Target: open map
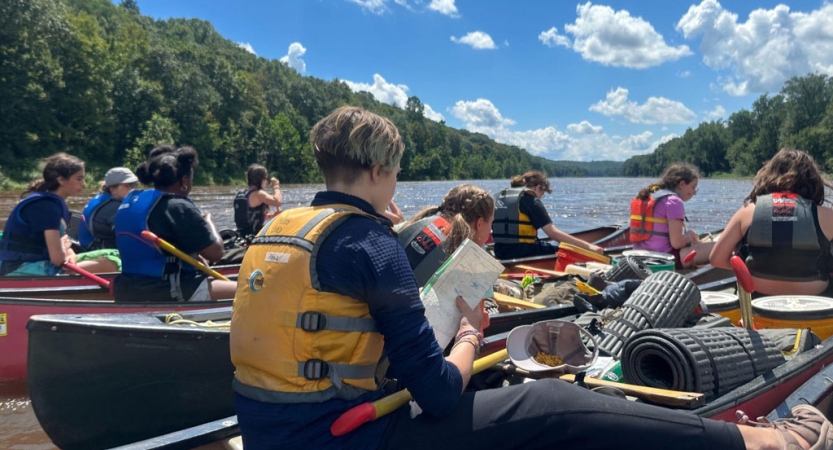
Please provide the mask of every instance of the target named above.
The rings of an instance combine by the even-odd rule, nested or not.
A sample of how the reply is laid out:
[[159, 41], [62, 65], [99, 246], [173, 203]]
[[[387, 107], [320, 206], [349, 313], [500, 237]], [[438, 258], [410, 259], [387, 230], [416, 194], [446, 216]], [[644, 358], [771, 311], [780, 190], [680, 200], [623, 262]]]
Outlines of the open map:
[[421, 295], [426, 311], [426, 317], [434, 330], [437, 341], [443, 349], [454, 339], [462, 316], [456, 305], [456, 296], [462, 296], [470, 307], [474, 308], [491, 289], [495, 281], [504, 268], [496, 259], [474, 243], [467, 239], [426, 283]]

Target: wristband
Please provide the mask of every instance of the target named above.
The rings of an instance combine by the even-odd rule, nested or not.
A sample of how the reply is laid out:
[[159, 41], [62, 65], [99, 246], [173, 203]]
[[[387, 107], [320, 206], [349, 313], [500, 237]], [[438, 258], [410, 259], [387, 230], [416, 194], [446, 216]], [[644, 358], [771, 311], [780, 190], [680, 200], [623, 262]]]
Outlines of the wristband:
[[[477, 340], [478, 346], [482, 347], [484, 344], [484, 338], [482, 333], [474, 329], [470, 329], [458, 333], [455, 339], [459, 342], [463, 337], [468, 336], [475, 336]], [[471, 343], [474, 344], [474, 342]]]
[[467, 343], [471, 344], [474, 349], [475, 357], [475, 359], [479, 357], [481, 345], [476, 344], [475, 342], [470, 339], [460, 339], [453, 345], [451, 351], [453, 351], [456, 347], [462, 343]]

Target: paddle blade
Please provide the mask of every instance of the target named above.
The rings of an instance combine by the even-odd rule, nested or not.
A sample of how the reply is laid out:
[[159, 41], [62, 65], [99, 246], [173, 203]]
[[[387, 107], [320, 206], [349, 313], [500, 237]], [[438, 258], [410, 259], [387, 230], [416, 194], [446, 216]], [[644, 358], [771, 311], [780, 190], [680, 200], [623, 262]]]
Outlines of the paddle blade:
[[739, 285], [747, 292], [754, 292], [754, 283], [747, 267], [742, 259], [738, 256], [733, 256], [731, 259], [731, 264]]
[[696, 255], [696, 250], [693, 250], [687, 254], [684, 258], [682, 262], [685, 264], [689, 264], [690, 263], [695, 259]]
[[376, 419], [376, 409], [372, 403], [363, 403], [352, 408], [341, 415], [331, 426], [331, 434], [334, 436], [342, 436], [354, 430], [363, 424]]

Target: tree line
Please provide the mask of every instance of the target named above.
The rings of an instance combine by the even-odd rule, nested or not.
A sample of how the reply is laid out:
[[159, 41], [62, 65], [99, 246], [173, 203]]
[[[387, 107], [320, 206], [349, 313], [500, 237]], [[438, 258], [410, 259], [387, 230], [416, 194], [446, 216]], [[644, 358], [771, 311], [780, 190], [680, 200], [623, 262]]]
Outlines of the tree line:
[[679, 161], [688, 162], [697, 165], [704, 176], [722, 175], [747, 176], [754, 175], [760, 167], [782, 147], [793, 147], [809, 152], [825, 171], [833, 171], [833, 78], [823, 74], [809, 74], [803, 77], [794, 77], [786, 82], [779, 93], [771, 96], [767, 94], [761, 95], [753, 104], [751, 110], [742, 109], [730, 115], [726, 121], [719, 120], [706, 122], [661, 145], [651, 154], [635, 156], [625, 161], [622, 169], [624, 176], [658, 176], [668, 164]]
[[[123, 0], [118, 6], [107, 0], [5, 0], [0, 3], [0, 173], [6, 184], [25, 181], [35, 175], [39, 159], [62, 150], [86, 160], [91, 178], [99, 176], [110, 167], [120, 165], [134, 167], [157, 144], [191, 145], [199, 151], [201, 163], [196, 182], [203, 184], [228, 184], [242, 180], [248, 164], [261, 163], [287, 183], [321, 182], [307, 138], [312, 125], [338, 106], [351, 105], [362, 107], [391, 119], [398, 126], [406, 145], [400, 180], [486, 179], [505, 178], [531, 170], [540, 170], [555, 176], [589, 176], [605, 173], [594, 164], [554, 162], [531, 154], [519, 147], [498, 143], [484, 135], [455, 129], [425, 118], [424, 107], [418, 97], [410, 97], [404, 109], [378, 102], [369, 92], [353, 92], [345, 83], [303, 76], [284, 63], [255, 56], [219, 34], [209, 22], [195, 19], [156, 20], [141, 14], [136, 0]], [[621, 167], [621, 163], [610, 162], [604, 168]]]

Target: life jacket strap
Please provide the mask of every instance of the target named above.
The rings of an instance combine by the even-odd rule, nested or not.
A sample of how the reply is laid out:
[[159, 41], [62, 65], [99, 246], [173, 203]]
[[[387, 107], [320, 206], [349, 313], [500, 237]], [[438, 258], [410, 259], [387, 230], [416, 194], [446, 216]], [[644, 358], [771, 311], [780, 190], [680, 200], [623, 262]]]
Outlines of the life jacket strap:
[[630, 218], [632, 220], [638, 220], [646, 222], [665, 224], [667, 225], [668, 221], [667, 219], [663, 219], [652, 217], [647, 217], [643, 215], [631, 215]]
[[298, 370], [297, 375], [310, 380], [319, 380], [325, 378], [330, 378], [334, 385], [339, 389], [342, 384], [341, 379], [374, 379], [376, 371], [377, 364], [363, 365], [357, 365], [333, 363], [328, 362], [318, 359], [313, 359], [305, 361], [298, 362]]
[[307, 311], [302, 313], [298, 313], [295, 326], [305, 331], [314, 332], [325, 330], [349, 332], [378, 332], [375, 320], [371, 318], [363, 318], [334, 316], [315, 311]]

